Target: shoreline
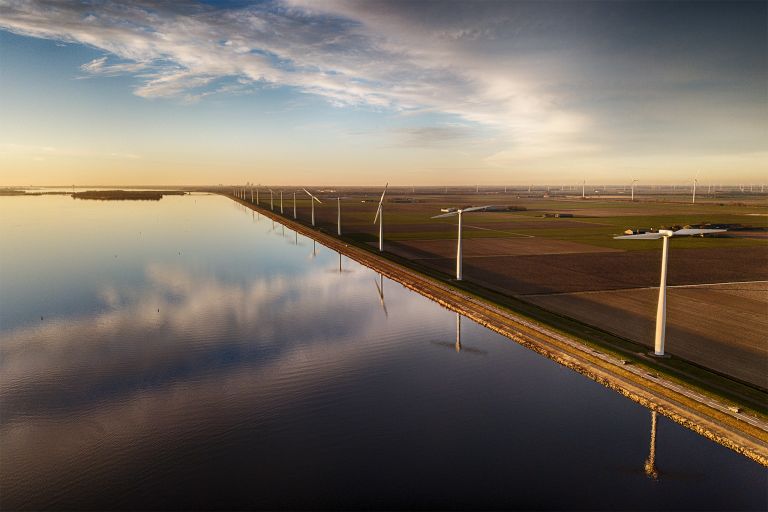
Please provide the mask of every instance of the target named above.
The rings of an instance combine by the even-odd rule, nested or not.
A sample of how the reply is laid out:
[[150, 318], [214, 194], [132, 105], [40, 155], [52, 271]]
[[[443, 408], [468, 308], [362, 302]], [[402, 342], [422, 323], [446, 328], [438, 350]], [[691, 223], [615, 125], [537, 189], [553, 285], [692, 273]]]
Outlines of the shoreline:
[[648, 369], [627, 362], [613, 355], [593, 348], [577, 338], [566, 335], [547, 325], [524, 317], [488, 299], [479, 297], [392, 260], [268, 209], [225, 193], [212, 192], [235, 201], [359, 263], [454, 312], [458, 313], [495, 332], [599, 383], [651, 410], [660, 413], [685, 427], [768, 468], [768, 424], [762, 419], [733, 412], [728, 404], [672, 381], [663, 375], [649, 373]]

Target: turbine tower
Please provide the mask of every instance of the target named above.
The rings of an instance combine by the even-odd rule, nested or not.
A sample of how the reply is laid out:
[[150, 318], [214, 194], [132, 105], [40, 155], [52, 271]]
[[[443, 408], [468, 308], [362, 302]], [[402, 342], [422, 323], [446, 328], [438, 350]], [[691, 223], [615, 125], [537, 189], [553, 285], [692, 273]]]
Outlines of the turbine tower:
[[270, 193], [270, 207], [271, 211], [274, 211], [274, 192], [271, 188], [269, 189]]
[[315, 224], [315, 213], [314, 202], [316, 201], [317, 203], [322, 204], [322, 201], [321, 201], [304, 188], [302, 190], [310, 196], [311, 212], [311, 224], [314, 228]]
[[693, 180], [692, 197], [692, 204], [695, 204], [696, 194], [696, 187], [698, 182], [697, 178], [698, 174], [697, 175]]
[[296, 193], [294, 190], [293, 195], [293, 217], [295, 221], [297, 218], [296, 199]]
[[282, 216], [284, 214], [283, 203], [283, 192], [281, 189], [280, 194], [280, 212]]
[[682, 229], [675, 231], [661, 229], [657, 232], [618, 236], [613, 239], [630, 239], [634, 240], [641, 239], [663, 239], [661, 273], [657, 309], [655, 333], [654, 346], [654, 355], [661, 357], [665, 355], [666, 308], [667, 267], [669, 246], [669, 239], [673, 236], [679, 236], [702, 235], [713, 233], [717, 233], [727, 231], [726, 229]]
[[634, 202], [634, 194], [635, 184], [640, 180], [635, 179], [632, 181], [631, 188], [631, 201]]
[[383, 252], [384, 248], [383, 247], [383, 202], [388, 186], [388, 182], [387, 182], [382, 193], [380, 200], [377, 207], [376, 213], [373, 224], [375, 225], [378, 219], [379, 225], [379, 251]]
[[456, 273], [456, 280], [462, 280], [462, 215], [466, 212], [478, 211], [486, 209], [490, 206], [486, 205], [487, 206], [482, 206], [460, 209], [447, 213], [431, 217], [432, 219], [450, 217], [458, 214], [458, 227], [457, 250]]
[[337, 197], [337, 235], [340, 236], [342, 235], [341, 224], [341, 197]]

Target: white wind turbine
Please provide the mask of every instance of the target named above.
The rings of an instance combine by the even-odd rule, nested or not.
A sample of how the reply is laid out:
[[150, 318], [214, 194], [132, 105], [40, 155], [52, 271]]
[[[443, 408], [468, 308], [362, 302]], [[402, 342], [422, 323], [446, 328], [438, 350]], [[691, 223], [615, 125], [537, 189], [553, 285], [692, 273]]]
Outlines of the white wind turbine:
[[692, 195], [692, 204], [695, 204], [696, 194], [696, 187], [698, 183], [697, 176], [698, 178], [698, 172], [697, 174], [694, 178], [693, 182]]
[[271, 211], [274, 211], [274, 191], [270, 188], [269, 187], [270, 197], [270, 207]]
[[631, 201], [634, 202], [634, 194], [635, 184], [640, 180], [635, 179], [632, 181], [631, 188]]
[[382, 193], [380, 200], [377, 207], [376, 214], [374, 220], [374, 226], [378, 220], [379, 224], [379, 251], [383, 253], [383, 202], [388, 186], [388, 182], [387, 182]]
[[280, 194], [280, 211], [281, 215], [284, 214], [283, 203], [283, 192], [281, 189]]
[[341, 226], [341, 197], [337, 197], [337, 235], [340, 236], [342, 235]]
[[447, 213], [431, 217], [432, 219], [450, 217], [458, 214], [458, 228], [457, 251], [456, 274], [456, 280], [462, 280], [462, 213], [483, 210], [489, 207], [489, 205], [484, 206], [472, 207], [457, 210]]
[[294, 190], [293, 195], [293, 219], [296, 220], [297, 218], [296, 199], [296, 193]]
[[314, 203], [315, 201], [320, 204], [322, 204], [322, 201], [321, 201], [304, 188], [302, 190], [310, 196], [311, 212], [311, 224], [314, 228], [315, 224], [315, 212]]
[[666, 230], [660, 230], [657, 232], [617, 236], [613, 239], [630, 239], [634, 240], [643, 239], [663, 239], [661, 274], [658, 299], [656, 321], [654, 347], [654, 354], [657, 356], [664, 356], [666, 323], [666, 297], [667, 275], [667, 268], [669, 244], [669, 239], [673, 236], [679, 236], [702, 235], [727, 231], [726, 229], [681, 229], [676, 231]]

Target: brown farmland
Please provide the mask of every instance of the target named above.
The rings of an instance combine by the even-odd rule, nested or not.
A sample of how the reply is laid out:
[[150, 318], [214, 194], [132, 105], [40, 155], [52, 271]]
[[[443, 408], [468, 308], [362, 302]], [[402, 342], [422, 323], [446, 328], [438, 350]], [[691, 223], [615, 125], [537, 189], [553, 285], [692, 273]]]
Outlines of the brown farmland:
[[[505, 294], [514, 295], [542, 294], [605, 290], [658, 286], [660, 265], [660, 251], [633, 251], [629, 252], [599, 252], [576, 254], [548, 254], [528, 256], [506, 256], [477, 258], [467, 257], [463, 261], [464, 278]], [[768, 247], [745, 247], [741, 248], [675, 249], [669, 257], [668, 284], [674, 285], [763, 280], [768, 280]], [[451, 275], [455, 267], [455, 256], [443, 259], [420, 260], [423, 264]]]
[[[755, 282], [718, 285], [672, 288], [668, 289], [668, 318], [665, 351], [764, 388], [768, 388], [768, 345], [764, 334], [768, 331], [768, 282]], [[529, 300], [549, 310], [566, 315], [649, 347], [653, 346], [658, 289], [634, 289], [613, 291], [575, 293], [529, 297]]]
[[[521, 237], [522, 238], [463, 239], [463, 253], [465, 261], [472, 258], [485, 258], [503, 256], [543, 255], [553, 254], [593, 253], [608, 252], [623, 252], [617, 249], [605, 248], [574, 242], [550, 239]], [[391, 252], [410, 259], [434, 259], [449, 258], [456, 254], [457, 241], [450, 240], [417, 240], [398, 242], [389, 242], [388, 248]]]

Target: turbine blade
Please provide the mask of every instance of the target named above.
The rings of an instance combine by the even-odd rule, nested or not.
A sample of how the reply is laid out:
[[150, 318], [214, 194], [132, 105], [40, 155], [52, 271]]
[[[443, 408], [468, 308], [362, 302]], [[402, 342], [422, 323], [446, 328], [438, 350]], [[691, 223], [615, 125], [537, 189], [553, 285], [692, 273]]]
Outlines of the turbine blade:
[[659, 233], [644, 233], [640, 234], [616, 236], [612, 237], [615, 239], [659, 239], [663, 237], [663, 235]]
[[487, 206], [482, 206], [466, 208], [462, 210], [462, 212], [466, 212], [482, 210], [488, 208], [492, 206], [493, 205], [485, 205]]
[[688, 229], [681, 229], [674, 232], [673, 236], [683, 236], [700, 235], [714, 233], [718, 233], [728, 231], [725, 229], [698, 229], [690, 228]]
[[322, 201], [317, 198], [318, 197], [312, 196], [313, 199], [319, 203], [322, 204]]
[[383, 200], [385, 196], [387, 190], [388, 184], [388, 182], [387, 182], [382, 193], [377, 209], [375, 217], [373, 224], [376, 224], [377, 221], [382, 209]]
[[387, 182], [381, 196], [379, 203], [379, 207], [380, 209], [382, 204], [386, 193], [388, 185], [388, 182]]
[[432, 219], [449, 217], [453, 216], [458, 215], [458, 211], [453, 211], [455, 212], [451, 212], [434, 216], [430, 217]]

